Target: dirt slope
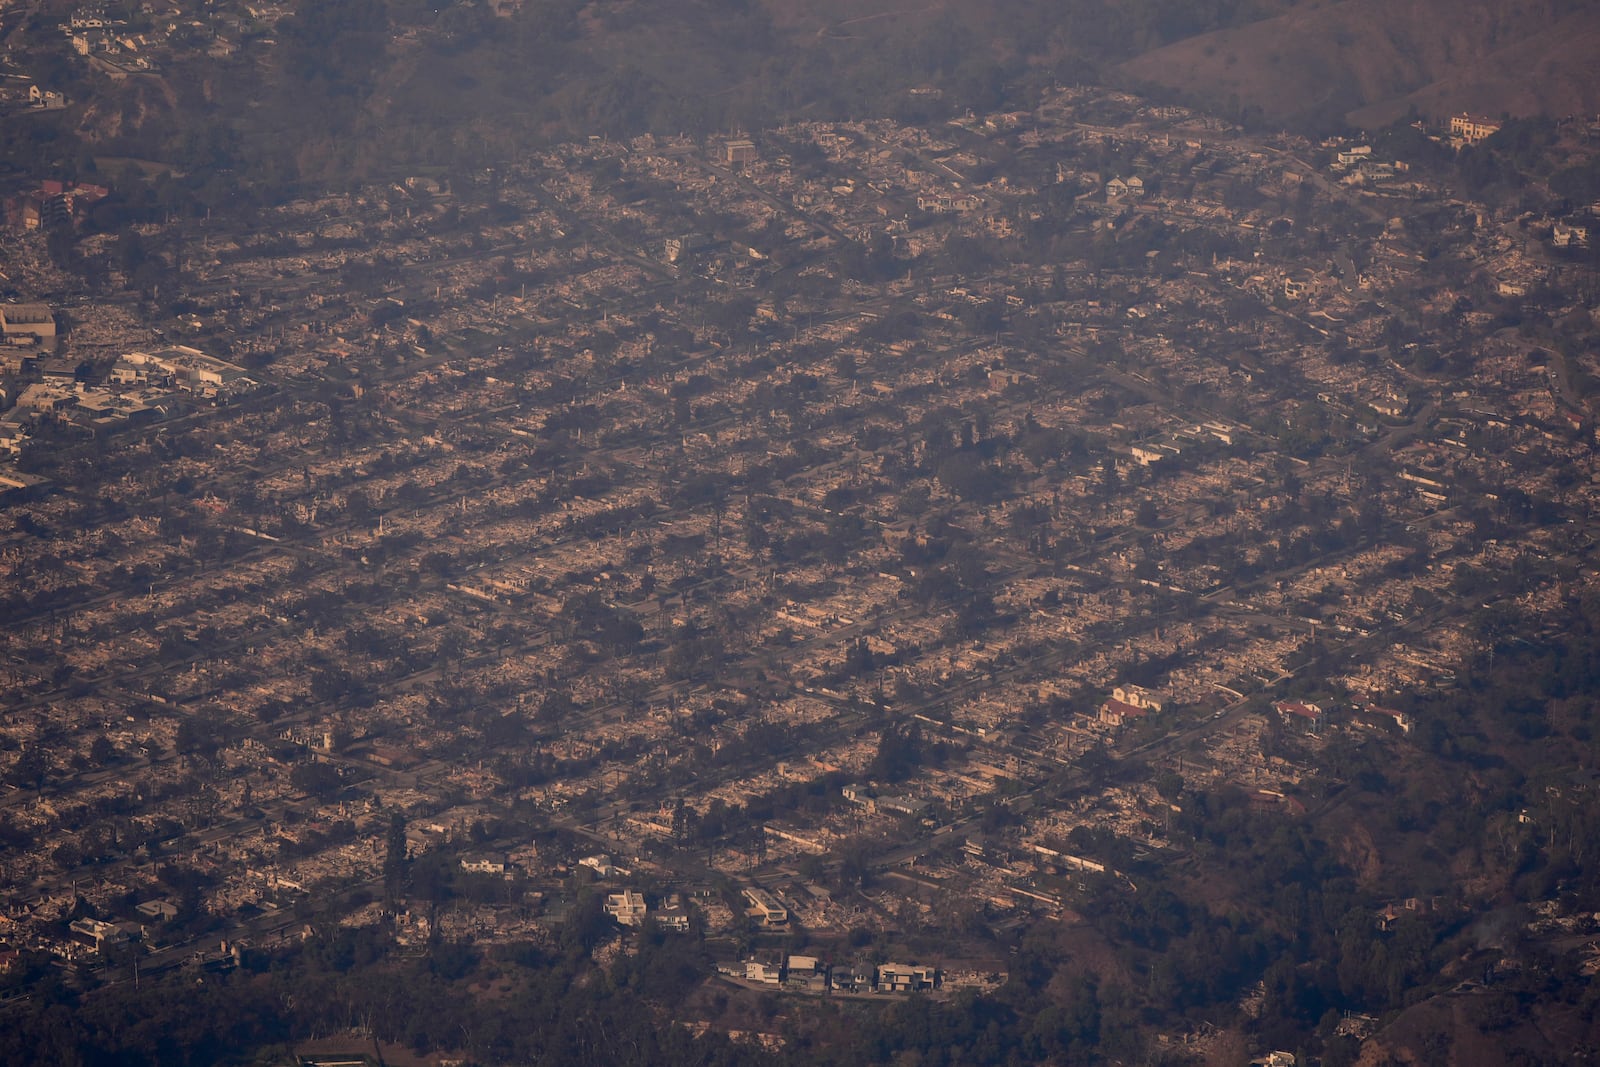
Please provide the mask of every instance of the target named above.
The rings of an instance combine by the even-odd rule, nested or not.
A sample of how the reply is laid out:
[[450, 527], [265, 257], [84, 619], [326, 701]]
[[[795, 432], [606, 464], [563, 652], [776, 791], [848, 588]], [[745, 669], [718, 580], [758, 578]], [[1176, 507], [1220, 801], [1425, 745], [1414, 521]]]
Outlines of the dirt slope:
[[1383, 1067], [1394, 1064], [1449, 1063], [1459, 1067], [1499, 1067], [1511, 1063], [1570, 1063], [1599, 1037], [1595, 1023], [1578, 1006], [1561, 1003], [1530, 1003], [1503, 989], [1479, 987], [1451, 995], [1431, 997], [1405, 1010], [1365, 1044], [1355, 1067]]
[[1223, 110], [1255, 108], [1271, 120], [1344, 119], [1359, 125], [1376, 125], [1404, 115], [1411, 106], [1436, 119], [1461, 110], [1522, 115], [1584, 113], [1600, 109], [1600, 71], [1593, 59], [1600, 51], [1600, 5], [1572, 0], [1333, 0], [1319, 5], [1304, 4], [1284, 14], [1239, 28], [1201, 35], [1139, 56], [1119, 69], [1133, 85], [1162, 86]]

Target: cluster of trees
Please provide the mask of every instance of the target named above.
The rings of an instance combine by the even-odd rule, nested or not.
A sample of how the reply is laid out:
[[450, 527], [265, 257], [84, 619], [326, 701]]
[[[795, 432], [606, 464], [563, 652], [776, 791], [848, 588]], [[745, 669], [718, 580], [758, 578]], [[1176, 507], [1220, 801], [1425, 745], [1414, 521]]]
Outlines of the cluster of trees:
[[[322, 1035], [350, 1031], [424, 1051], [438, 1049], [463, 1051], [477, 1061], [733, 1066], [766, 1062], [767, 1056], [714, 1035], [697, 1039], [685, 1028], [660, 1025], [653, 1004], [679, 1000], [707, 970], [697, 948], [685, 950], [657, 935], [609, 970], [595, 968], [585, 959], [586, 943], [606, 929], [598, 898], [590, 894], [580, 905], [561, 942], [550, 950], [511, 945], [489, 957], [467, 946], [441, 942], [422, 958], [397, 956], [392, 940], [378, 928], [351, 929], [334, 925], [290, 957], [248, 953], [241, 968], [231, 974], [181, 972], [108, 986], [87, 994], [48, 977], [27, 1003], [11, 1009], [0, 1033], [0, 1057], [9, 1063], [111, 1064], [181, 1067], [285, 1055], [292, 1045]], [[479, 998], [467, 981], [493, 975], [506, 984], [505, 997]]]

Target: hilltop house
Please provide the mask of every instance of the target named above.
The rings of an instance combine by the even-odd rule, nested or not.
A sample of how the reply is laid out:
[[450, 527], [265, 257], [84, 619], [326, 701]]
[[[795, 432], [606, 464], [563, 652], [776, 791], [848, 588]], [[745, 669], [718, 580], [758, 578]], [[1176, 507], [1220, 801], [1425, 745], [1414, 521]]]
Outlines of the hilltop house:
[[626, 889], [620, 892], [607, 894], [604, 904], [604, 911], [622, 925], [632, 927], [642, 924], [648, 912], [644, 896], [636, 890]]
[[1326, 718], [1323, 710], [1318, 704], [1296, 701], [1280, 701], [1274, 703], [1273, 707], [1283, 724], [1304, 733], [1315, 735], [1322, 732], [1326, 724]]
[[787, 910], [770, 892], [758, 887], [752, 887], [744, 890], [743, 894], [750, 905], [749, 914], [759, 918], [767, 925], [781, 925], [787, 922], [789, 917]]
[[460, 860], [461, 870], [469, 872], [496, 875], [504, 875], [506, 870], [506, 862], [504, 854], [485, 853], [480, 852], [464, 854]]
[[889, 963], [885, 963], [877, 967], [877, 988], [879, 992], [906, 993], [932, 989], [935, 985], [936, 969], [931, 967], [911, 966]]
[[1135, 175], [1125, 178], [1119, 176], [1112, 179], [1106, 184], [1106, 196], [1108, 201], [1113, 201], [1129, 198], [1137, 199], [1143, 196], [1145, 192], [1145, 185], [1141, 178]]
[[1154, 694], [1143, 687], [1130, 684], [1123, 684], [1115, 687], [1110, 698], [1100, 706], [1097, 720], [1101, 725], [1117, 729], [1150, 713], [1159, 713], [1163, 708], [1163, 702]]
[[1554, 224], [1552, 231], [1552, 243], [1559, 248], [1587, 248], [1589, 235], [1587, 227], [1572, 225], [1559, 221]]
[[1459, 141], [1462, 145], [1475, 146], [1501, 129], [1501, 123], [1497, 120], [1464, 112], [1451, 117], [1449, 123], [1449, 132], [1452, 139]]

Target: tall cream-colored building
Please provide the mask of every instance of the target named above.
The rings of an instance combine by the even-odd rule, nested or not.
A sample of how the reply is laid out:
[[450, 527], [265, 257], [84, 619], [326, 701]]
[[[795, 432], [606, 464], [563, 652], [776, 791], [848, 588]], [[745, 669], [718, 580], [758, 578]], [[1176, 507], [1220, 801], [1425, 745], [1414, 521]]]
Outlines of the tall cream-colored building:
[[1502, 127], [1498, 120], [1463, 112], [1450, 118], [1450, 135], [1468, 145], [1476, 145], [1496, 132]]

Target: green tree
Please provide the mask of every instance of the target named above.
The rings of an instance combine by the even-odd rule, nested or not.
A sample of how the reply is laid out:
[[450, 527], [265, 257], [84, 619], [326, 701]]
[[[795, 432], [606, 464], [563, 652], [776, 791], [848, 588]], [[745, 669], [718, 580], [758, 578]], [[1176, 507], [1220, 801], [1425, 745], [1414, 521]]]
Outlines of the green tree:
[[408, 849], [406, 833], [406, 820], [401, 812], [394, 812], [391, 816], [386, 841], [386, 848], [383, 872], [386, 897], [392, 904], [398, 897], [404, 886], [408, 860]]

